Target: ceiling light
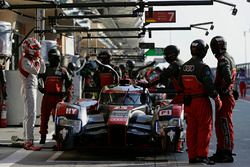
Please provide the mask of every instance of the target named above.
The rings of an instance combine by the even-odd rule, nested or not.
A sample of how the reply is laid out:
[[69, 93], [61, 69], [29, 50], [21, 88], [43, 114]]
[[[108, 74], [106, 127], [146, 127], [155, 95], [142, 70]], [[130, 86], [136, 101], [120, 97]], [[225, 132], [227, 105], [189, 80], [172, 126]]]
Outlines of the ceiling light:
[[210, 30], [213, 30], [214, 29], [214, 25], [211, 25], [210, 28]]
[[234, 7], [232, 10], [232, 15], [234, 15], [234, 17], [237, 13], [238, 11], [239, 10]]
[[55, 28], [56, 27], [52, 27], [52, 33], [56, 34], [57, 32]]

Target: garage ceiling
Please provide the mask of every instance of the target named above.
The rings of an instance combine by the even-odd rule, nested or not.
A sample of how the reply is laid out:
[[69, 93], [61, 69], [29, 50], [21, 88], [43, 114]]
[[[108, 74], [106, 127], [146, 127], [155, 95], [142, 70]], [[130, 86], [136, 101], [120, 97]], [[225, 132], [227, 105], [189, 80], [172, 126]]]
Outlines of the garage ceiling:
[[[120, 58], [125, 59], [127, 54], [129, 58], [133, 59], [137, 58], [135, 56], [141, 54], [141, 50], [139, 48], [139, 43], [144, 39], [142, 38], [125, 38], [126, 36], [130, 36], [135, 37], [136, 35], [137, 37], [140, 32], [136, 31], [111, 31], [107, 32], [102, 32], [107, 36], [114, 36], [118, 37], [120, 36], [122, 38], [114, 38], [116, 39], [110, 38], [110, 39], [114, 44], [117, 49], [116, 49], [112, 51], [117, 52], [113, 54], [121, 54]], [[135, 28], [142, 27], [143, 23], [143, 21], [142, 16], [138, 17], [127, 17], [119, 18], [121, 17], [107, 18], [102, 18], [96, 19], [93, 21], [101, 22], [104, 26], [106, 28]], [[96, 8], [89, 8], [93, 11], [97, 11], [99, 15], [115, 15], [132, 14], [135, 9], [136, 11], [136, 7], [100, 7]], [[110, 1], [104, 0], [81, 0], [80, 2], [102, 3], [107, 2], [138, 2], [135, 0], [114, 0]], [[116, 50], [120, 48], [122, 49], [120, 50]]]
[[[113, 36], [118, 37], [116, 38], [98, 39], [104, 41], [106, 41], [113, 44], [108, 46], [110, 51], [113, 52], [114, 58], [121, 58], [123, 59], [131, 55], [130, 59], [136, 59], [136, 56], [141, 54], [141, 50], [139, 48], [139, 43], [144, 39], [140, 38], [134, 38], [141, 32], [135, 31], [105, 31], [107, 32], [90, 33], [92, 37], [104, 36], [108, 37]], [[84, 15], [115, 15], [128, 14], [132, 14], [136, 7], [101, 7], [95, 8], [86, 7], [84, 8], [63, 9], [65, 15], [69, 14], [72, 16], [76, 15], [76, 17], [80, 13]], [[127, 17], [119, 18], [121, 17], [105, 18], [99, 18], [91, 19], [92, 22], [97, 23], [104, 28], [112, 28], [116, 29], [123, 28], [135, 28], [142, 27], [143, 21], [142, 17], [142, 13], [137, 17]], [[55, 1], [51, 0], [5, 0], [10, 4], [16, 5], [33, 4], [43, 4], [54, 3], [54, 2], [62, 4], [65, 3], [96, 3], [129, 2], [139, 2], [136, 0], [59, 0]], [[17, 9], [14, 11], [17, 11], [27, 15], [35, 17], [36, 13], [35, 14], [36, 9]], [[46, 12], [46, 17], [51, 16], [55, 16], [55, 11], [52, 7], [51, 9], [46, 9], [45, 14]], [[65, 23], [65, 19], [64, 21], [58, 20], [58, 25]], [[66, 19], [66, 23], [69, 24], [74, 23], [71, 21]], [[126, 36], [132, 36], [133, 38], [126, 38]], [[58, 9], [58, 14], [62, 12]], [[123, 57], [119, 56], [122, 55]], [[48, 25], [48, 23], [45, 24]]]

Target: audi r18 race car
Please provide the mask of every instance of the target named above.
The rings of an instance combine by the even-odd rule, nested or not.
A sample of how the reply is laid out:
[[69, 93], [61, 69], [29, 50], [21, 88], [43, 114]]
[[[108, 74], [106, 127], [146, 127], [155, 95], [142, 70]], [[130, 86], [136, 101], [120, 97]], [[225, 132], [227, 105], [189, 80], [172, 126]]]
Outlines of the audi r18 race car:
[[[105, 86], [101, 91], [99, 101], [83, 99], [73, 104], [62, 102], [57, 105], [55, 124], [56, 133], [54, 137], [57, 143], [58, 149], [67, 149], [72, 148], [76, 144], [86, 145], [92, 143], [99, 144], [124, 146], [137, 143], [150, 143], [156, 133], [155, 129], [154, 114], [148, 92], [141, 87], [128, 84], [119, 84], [121, 85], [109, 86]], [[97, 105], [98, 103], [97, 109], [90, 109]]]
[[[73, 147], [93, 145], [98, 146], [110, 146], [129, 147], [152, 146], [160, 150], [165, 150], [169, 146], [164, 145], [166, 138], [166, 124], [172, 124], [170, 120], [170, 122], [163, 123], [165, 117], [170, 113], [169, 109], [164, 110], [162, 109], [154, 110], [148, 90], [139, 86], [124, 82], [118, 85], [111, 85], [103, 87], [100, 93], [99, 100], [83, 99], [73, 104], [64, 102], [58, 103], [55, 118], [55, 133], [54, 138], [57, 144], [57, 149], [62, 150], [72, 149]], [[174, 125], [177, 121], [173, 121]]]

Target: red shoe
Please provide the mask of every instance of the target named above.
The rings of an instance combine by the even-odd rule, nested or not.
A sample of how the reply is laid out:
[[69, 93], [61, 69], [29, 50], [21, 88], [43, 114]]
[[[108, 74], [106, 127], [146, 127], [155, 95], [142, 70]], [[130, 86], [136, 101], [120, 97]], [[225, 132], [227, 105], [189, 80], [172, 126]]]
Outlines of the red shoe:
[[29, 150], [36, 151], [40, 151], [41, 149], [42, 148], [38, 146], [34, 146], [34, 144], [30, 141], [26, 142], [24, 145], [24, 149]]

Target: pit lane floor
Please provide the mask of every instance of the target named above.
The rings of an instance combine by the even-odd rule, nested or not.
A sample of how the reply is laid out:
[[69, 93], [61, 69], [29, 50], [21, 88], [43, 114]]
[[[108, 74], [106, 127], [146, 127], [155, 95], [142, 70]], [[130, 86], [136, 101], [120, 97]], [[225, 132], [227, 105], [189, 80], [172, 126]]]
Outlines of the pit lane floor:
[[[62, 151], [54, 151], [51, 147], [55, 144], [51, 139], [53, 131], [53, 123], [50, 121], [50, 133], [47, 142], [44, 146], [45, 148], [37, 152], [31, 151], [27, 151], [21, 148], [15, 147], [7, 147], [5, 146], [12, 142], [10, 140], [11, 136], [16, 135], [20, 137], [22, 136], [22, 127], [16, 127], [0, 128], [0, 167], [8, 167], [10, 166], [15, 167], [32, 166], [47, 167], [51, 166], [60, 167], [76, 167], [80, 166], [85, 167], [131, 167], [142, 167], [140, 166], [149, 167], [179, 167], [196, 166], [194, 167], [204, 166], [203, 164], [189, 165], [188, 162], [187, 153], [173, 153], [162, 155], [146, 154], [137, 154], [136, 152], [106, 151], [99, 150], [95, 152], [92, 150], [77, 150], [61, 152]], [[249, 131], [250, 119], [250, 95], [247, 98], [238, 100], [233, 114], [234, 118], [235, 140], [235, 147], [234, 151], [237, 155], [234, 163], [226, 164], [220, 164], [218, 163], [213, 166], [218, 167], [249, 167], [250, 161], [249, 157], [250, 151], [250, 135]], [[210, 155], [213, 154], [216, 148], [215, 143], [216, 141], [214, 133], [210, 147]], [[36, 143], [38, 143], [39, 137], [39, 128], [35, 127], [35, 135]]]

